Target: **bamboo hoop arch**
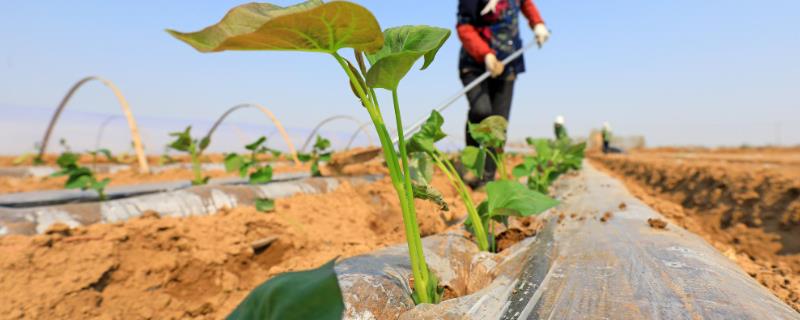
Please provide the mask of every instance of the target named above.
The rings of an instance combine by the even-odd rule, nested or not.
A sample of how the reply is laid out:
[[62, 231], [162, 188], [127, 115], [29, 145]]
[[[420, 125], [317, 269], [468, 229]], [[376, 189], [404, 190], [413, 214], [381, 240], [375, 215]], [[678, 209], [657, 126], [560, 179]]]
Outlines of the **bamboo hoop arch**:
[[54, 127], [60, 116], [67, 104], [78, 89], [88, 82], [95, 80], [100, 82], [110, 89], [111, 89], [118, 101], [127, 120], [136, 153], [138, 160], [140, 173], [149, 173], [150, 171], [146, 156], [142, 144], [136, 121], [131, 111], [127, 101], [122, 94], [118, 87], [108, 80], [97, 76], [89, 76], [80, 80], [72, 86], [59, 105], [52, 117], [42, 140], [41, 148], [37, 157], [41, 158], [44, 154]]
[[296, 165], [300, 165], [301, 163], [298, 158], [296, 149], [294, 145], [281, 123], [269, 109], [257, 103], [243, 103], [230, 108], [220, 116], [203, 139], [210, 138], [220, 124], [234, 111], [245, 108], [257, 108], [271, 120], [281, 135], [288, 147], [294, 161]]
[[316, 125], [312, 131], [308, 136], [301, 148], [301, 152], [305, 152], [312, 139], [314, 138], [321, 127], [330, 122], [337, 120], [349, 120], [354, 122], [358, 124], [360, 129], [367, 135], [370, 144], [374, 144], [373, 143], [372, 139], [367, 130], [365, 130], [365, 124], [360, 121], [354, 117], [345, 115], [337, 115], [325, 119]]

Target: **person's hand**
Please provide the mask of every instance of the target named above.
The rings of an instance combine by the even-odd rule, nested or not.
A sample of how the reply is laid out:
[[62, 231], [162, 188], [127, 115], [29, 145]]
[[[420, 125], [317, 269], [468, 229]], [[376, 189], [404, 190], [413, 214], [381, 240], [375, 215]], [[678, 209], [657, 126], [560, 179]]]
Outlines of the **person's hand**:
[[504, 66], [502, 62], [498, 60], [494, 53], [490, 53], [485, 56], [485, 64], [487, 71], [489, 71], [492, 77], [496, 77], [502, 74], [504, 70]]
[[534, 26], [533, 31], [535, 35], [536, 41], [539, 48], [541, 48], [545, 42], [547, 42], [550, 36], [550, 33], [546, 26], [542, 23], [539, 23]]

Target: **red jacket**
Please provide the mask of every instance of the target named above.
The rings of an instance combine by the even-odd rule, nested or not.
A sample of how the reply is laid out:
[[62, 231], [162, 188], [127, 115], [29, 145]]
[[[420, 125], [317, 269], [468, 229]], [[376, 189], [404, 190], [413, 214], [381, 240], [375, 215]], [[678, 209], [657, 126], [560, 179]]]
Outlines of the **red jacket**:
[[527, 19], [531, 28], [537, 24], [544, 22], [538, 10], [532, 0], [502, 0], [498, 3], [497, 8], [498, 13], [481, 16], [479, 12], [488, 1], [465, 1], [461, 0], [459, 10], [459, 21], [457, 25], [457, 32], [465, 51], [476, 62], [483, 63], [485, 55], [492, 52], [502, 59], [496, 50], [491, 47], [490, 44], [494, 35], [491, 28], [493, 16], [499, 16], [501, 11], [510, 7], [507, 1], [519, 1], [519, 10]]

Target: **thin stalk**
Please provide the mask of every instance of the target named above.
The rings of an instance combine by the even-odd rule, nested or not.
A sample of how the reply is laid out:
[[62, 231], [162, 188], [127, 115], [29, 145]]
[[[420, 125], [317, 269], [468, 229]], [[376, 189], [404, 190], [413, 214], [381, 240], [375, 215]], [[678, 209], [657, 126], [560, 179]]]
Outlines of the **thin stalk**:
[[[399, 139], [398, 144], [404, 179], [404, 185], [407, 191], [413, 190], [412, 187], [411, 178], [409, 174], [409, 167], [405, 139], [403, 136], [403, 128], [402, 119], [400, 111], [399, 100], [396, 88], [395, 90], [392, 90], [393, 102], [396, 124], [400, 138]], [[413, 192], [406, 192], [407, 200], [409, 204], [410, 214], [414, 221], [413, 225], [415, 226], [416, 232], [415, 234], [419, 234], [418, 226], [414, 203], [414, 197]], [[416, 238], [417, 243], [421, 248], [421, 239]], [[424, 261], [424, 256], [420, 256], [419, 258]], [[422, 249], [418, 254], [422, 255]], [[427, 278], [423, 279], [427, 281]]]
[[[404, 183], [404, 173], [399, 166], [399, 162], [391, 139], [382, 118], [374, 93], [371, 89], [372, 100], [361, 87], [358, 80], [345, 60], [337, 53], [332, 53], [334, 57], [348, 76], [355, 89], [357, 94], [366, 108], [375, 126], [386, 160], [392, 182], [400, 201], [413, 275], [415, 279], [414, 284], [415, 290], [421, 303], [430, 303], [434, 300], [428, 294], [428, 269], [425, 261], [415, 214], [412, 189]], [[409, 201], [407, 194], [411, 194], [411, 201]]]
[[465, 204], [467, 208], [468, 215], [472, 223], [476, 238], [477, 243], [481, 251], [489, 251], [489, 244], [487, 236], [476, 208], [467, 188], [450, 161], [446, 159], [442, 160], [439, 156], [433, 154], [431, 155], [438, 168], [445, 174], [457, 191]]
[[195, 177], [193, 183], [193, 184], [198, 185], [202, 184], [203, 181], [202, 176], [201, 166], [199, 156], [195, 145], [193, 143], [190, 147], [190, 155], [192, 163], [192, 169]]
[[490, 157], [495, 163], [497, 167], [497, 168], [500, 172], [500, 179], [503, 180], [508, 180], [508, 177], [505, 169], [504, 162], [504, 153], [500, 153], [499, 155], [495, 155], [494, 151], [490, 150], [487, 153]]

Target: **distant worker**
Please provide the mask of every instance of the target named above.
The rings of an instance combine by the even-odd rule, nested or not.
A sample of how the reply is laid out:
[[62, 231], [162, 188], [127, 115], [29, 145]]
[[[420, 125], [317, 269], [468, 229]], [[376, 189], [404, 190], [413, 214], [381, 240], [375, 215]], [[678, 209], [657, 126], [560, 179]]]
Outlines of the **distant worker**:
[[557, 116], [555, 120], [554, 125], [555, 136], [557, 140], [568, 139], [568, 134], [564, 124], [565, 124], [565, 120], [563, 116], [559, 115], [560, 116]]
[[601, 130], [602, 135], [603, 145], [603, 153], [606, 153], [613, 152], [612, 147], [611, 149], [610, 144], [612, 137], [612, 130], [610, 125], [609, 122], [604, 122], [603, 125], [602, 132]]
[[[477, 123], [492, 115], [500, 115], [509, 120], [514, 82], [518, 74], [525, 72], [525, 65], [522, 55], [505, 66], [501, 61], [523, 46], [519, 30], [518, 18], [520, 12], [526, 17], [535, 35], [536, 42], [540, 48], [548, 39], [550, 34], [532, 0], [459, 0], [457, 16], [457, 32], [462, 44], [459, 61], [459, 72], [462, 83], [466, 86], [488, 70], [492, 77], [474, 88], [467, 93], [469, 105], [468, 122]], [[491, 161], [487, 161], [483, 183], [493, 180], [497, 166]], [[471, 137], [467, 127], [466, 134], [466, 145], [477, 146], [477, 142]]]

